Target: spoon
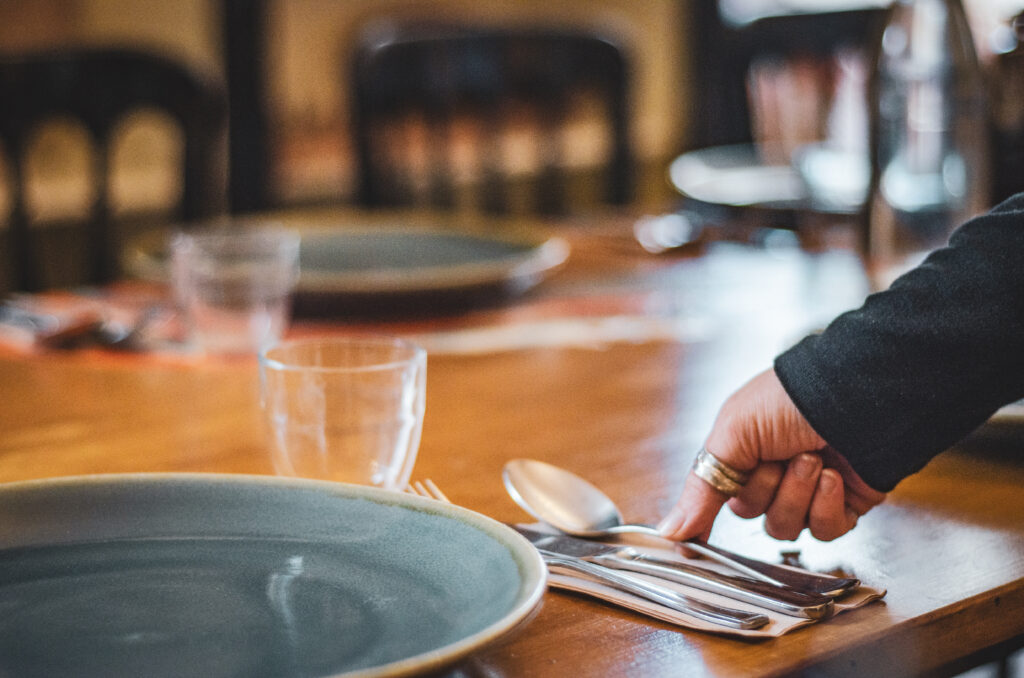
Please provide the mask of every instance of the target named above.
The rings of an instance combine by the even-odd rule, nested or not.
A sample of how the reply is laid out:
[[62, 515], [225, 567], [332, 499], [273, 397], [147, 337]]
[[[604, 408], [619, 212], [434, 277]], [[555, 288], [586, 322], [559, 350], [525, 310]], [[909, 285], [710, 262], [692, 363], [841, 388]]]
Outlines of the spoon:
[[[517, 504], [534, 517], [567, 534], [583, 537], [598, 538], [630, 533], [663, 538], [660, 532], [652, 525], [625, 523], [617, 506], [599, 489], [570, 471], [537, 460], [518, 459], [507, 462], [503, 471], [503, 481], [508, 492]], [[773, 585], [831, 597], [836, 597], [860, 585], [857, 579], [820, 575], [751, 559], [696, 540], [687, 540], [686, 547], [704, 556], [717, 561], [747, 576]]]

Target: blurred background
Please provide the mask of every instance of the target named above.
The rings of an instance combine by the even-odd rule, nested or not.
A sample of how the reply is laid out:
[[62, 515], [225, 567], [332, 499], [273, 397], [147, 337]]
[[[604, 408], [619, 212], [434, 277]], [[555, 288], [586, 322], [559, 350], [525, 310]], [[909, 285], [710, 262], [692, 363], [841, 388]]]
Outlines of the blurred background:
[[[262, 13], [264, 51], [251, 55], [265, 78], [265, 109], [269, 128], [272, 200], [285, 204], [346, 200], [354, 189], [354, 157], [348, 132], [348, 91], [344, 79], [358, 33], [371, 21], [385, 17], [461, 21], [477, 23], [591, 27], [612, 34], [631, 47], [633, 79], [632, 129], [639, 157], [655, 163], [683, 145], [686, 129], [687, 54], [679, 35], [686, 29], [683, 3], [661, 0], [637, 3], [630, 0], [517, 0], [513, 2], [334, 0], [271, 0], [243, 3], [245, 14]], [[225, 78], [225, 4], [212, 0], [183, 0], [170, 3], [155, 0], [4, 0], [0, 5], [0, 51], [11, 52], [69, 45], [128, 45], [154, 49], [180, 59], [196, 68]], [[166, 198], [171, 171], [160, 177], [160, 167], [148, 162], [131, 170], [151, 176], [136, 183], [150, 188], [135, 199], [154, 202]], [[41, 173], [69, 176], [54, 164], [73, 160], [60, 152], [45, 160]], [[145, 129], [132, 132], [138, 143], [152, 144], [159, 135]], [[590, 148], [575, 144], [572, 162], [585, 164]], [[154, 155], [135, 153], [138, 163]], [[126, 148], [124, 162], [132, 162], [132, 152]]]
[[[226, 212], [351, 203], [358, 192], [357, 155], [352, 132], [352, 61], [355, 48], [381, 20], [581, 30], [604, 35], [623, 50], [628, 76], [627, 122], [634, 177], [627, 204], [644, 209], [669, 208], [679, 196], [668, 175], [669, 164], [682, 153], [707, 146], [748, 142], [780, 144], [783, 153], [826, 136], [855, 139], [864, 134], [863, 90], [867, 65], [863, 49], [873, 18], [889, 4], [884, 0], [559, 0], [250, 0], [5, 0], [0, 3], [0, 55], [7, 57], [40, 50], [73, 46], [129, 47], [159, 53], [224, 86], [230, 111], [228, 128], [220, 147], [221, 208]], [[179, 197], [182, 141], [172, 122], [157, 111], [143, 110], [120, 126], [110, 155], [115, 174], [108, 189], [113, 213], [158, 211]], [[81, 210], [91, 202], [89, 140], [74, 124], [58, 120], [31, 141], [31, 158], [24, 167], [26, 212], [33, 223], [58, 221]], [[1019, 91], [1007, 97], [1004, 71], [1020, 67], [1019, 50], [1010, 21], [1024, 6], [1024, 0], [964, 0], [979, 55], [994, 80], [994, 108], [1012, 106], [1006, 126], [1020, 125]], [[584, 107], [568, 120], [562, 165], [583, 175], [602, 162], [609, 143], [598, 117]], [[10, 154], [0, 154], [0, 216], [12, 211]], [[533, 160], [517, 156], [518, 145], [510, 143], [502, 161], [528, 175]], [[793, 16], [810, 16], [823, 25], [783, 23]], [[836, 48], [822, 56], [821, 43]], [[858, 36], [846, 28], [864, 25]], [[1015, 52], [1017, 61], [999, 62]]]

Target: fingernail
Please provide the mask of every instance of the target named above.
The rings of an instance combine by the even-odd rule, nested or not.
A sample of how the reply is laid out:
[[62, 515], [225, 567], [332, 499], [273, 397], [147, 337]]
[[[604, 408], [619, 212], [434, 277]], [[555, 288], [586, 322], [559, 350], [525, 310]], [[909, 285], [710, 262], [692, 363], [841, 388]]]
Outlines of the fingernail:
[[668, 535], [674, 533], [682, 524], [685, 518], [685, 513], [680, 507], [676, 505], [669, 512], [658, 524], [655, 528], [663, 535]]
[[820, 477], [819, 483], [822, 491], [827, 494], [831, 494], [836, 491], [838, 484], [835, 474], [830, 472], [823, 472]]
[[819, 463], [819, 459], [816, 455], [806, 454], [800, 454], [795, 461], [795, 472], [797, 477], [803, 479], [811, 479], [818, 470]]

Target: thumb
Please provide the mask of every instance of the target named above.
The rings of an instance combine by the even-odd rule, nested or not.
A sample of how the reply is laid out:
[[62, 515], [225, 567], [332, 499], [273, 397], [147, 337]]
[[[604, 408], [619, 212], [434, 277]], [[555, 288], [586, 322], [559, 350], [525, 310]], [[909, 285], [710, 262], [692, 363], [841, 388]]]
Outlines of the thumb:
[[657, 529], [667, 538], [680, 541], [695, 538], [705, 542], [709, 537], [715, 518], [728, 498], [725, 494], [715, 489], [699, 478], [691, 471], [685, 482], [682, 494], [677, 502], [659, 524]]

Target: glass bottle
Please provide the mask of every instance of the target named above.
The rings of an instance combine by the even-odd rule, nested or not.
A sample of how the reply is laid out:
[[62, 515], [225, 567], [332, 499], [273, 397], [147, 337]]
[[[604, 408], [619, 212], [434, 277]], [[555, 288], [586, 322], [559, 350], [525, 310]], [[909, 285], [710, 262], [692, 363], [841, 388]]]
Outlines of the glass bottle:
[[929, 252], [945, 245], [951, 232], [970, 217], [984, 211], [989, 205], [989, 116], [985, 81], [961, 0], [894, 0], [878, 44], [869, 90], [870, 122], [871, 185], [867, 207], [867, 254], [874, 289], [884, 289], [898, 276], [921, 262]]
[[1024, 190], [1024, 12], [1020, 12], [1009, 22], [998, 27], [992, 37], [993, 49], [996, 54], [992, 78], [993, 158], [992, 198], [994, 204]]

